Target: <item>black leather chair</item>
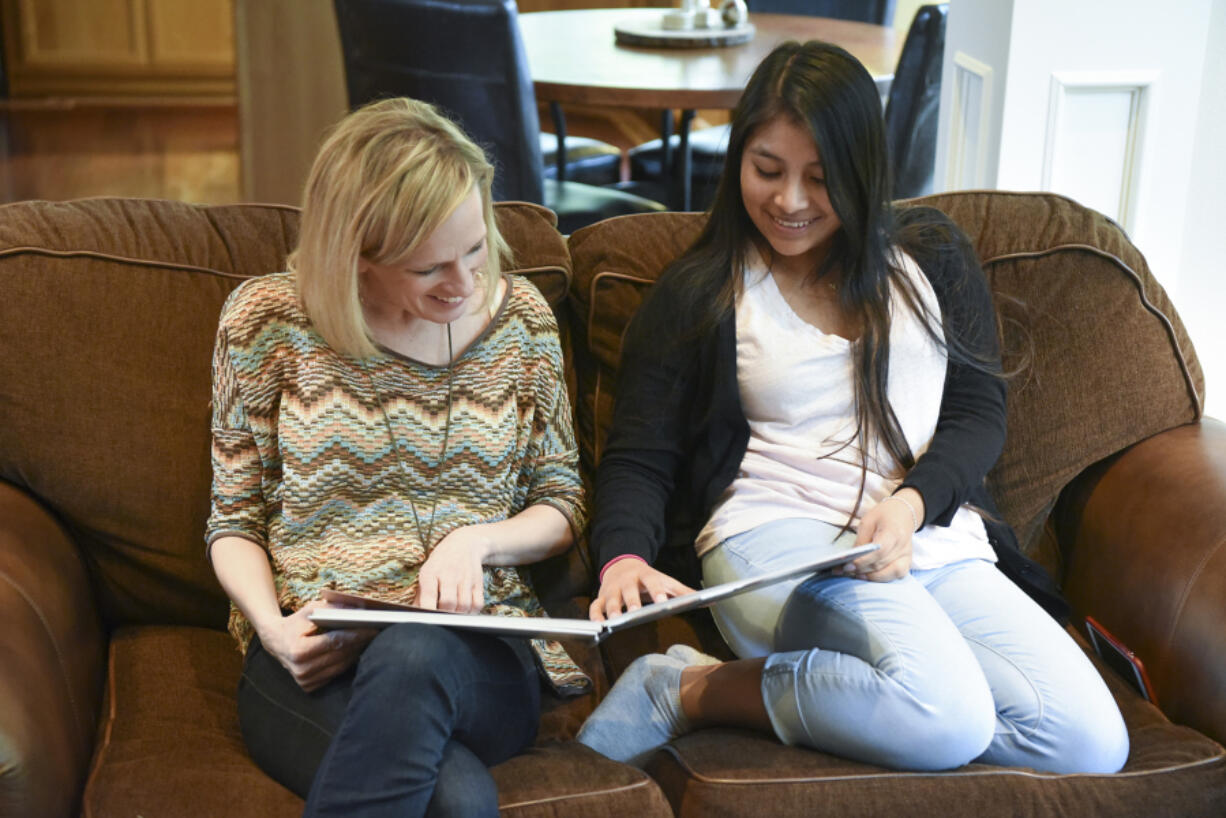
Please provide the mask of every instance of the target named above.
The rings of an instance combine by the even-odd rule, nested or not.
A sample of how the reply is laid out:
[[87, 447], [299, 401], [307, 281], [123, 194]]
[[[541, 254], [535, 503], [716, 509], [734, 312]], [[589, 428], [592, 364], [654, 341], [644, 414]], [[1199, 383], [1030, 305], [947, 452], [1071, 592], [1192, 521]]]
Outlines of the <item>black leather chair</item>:
[[[879, 25], [890, 25], [894, 17], [896, 0], [747, 0], [749, 12], [792, 14], [842, 19]], [[691, 198], [691, 207], [703, 210], [712, 201], [724, 163], [729, 130], [727, 124], [697, 130], [689, 134]], [[671, 135], [670, 140], [671, 158], [666, 162], [661, 138], [632, 148], [629, 152], [631, 189], [651, 195], [667, 195], [658, 191], [677, 190], [682, 184], [680, 173], [681, 162], [676, 160], [680, 144], [680, 135]], [[663, 178], [666, 163], [670, 168], [670, 179]]]
[[885, 110], [886, 135], [892, 166], [895, 198], [909, 198], [933, 193], [934, 172], [942, 72], [948, 3], [923, 5], [918, 9], [906, 37]]
[[434, 103], [453, 117], [476, 142], [484, 147], [497, 168], [493, 194], [497, 200], [521, 200], [543, 204], [558, 213], [559, 229], [565, 234], [609, 216], [663, 210], [662, 204], [618, 190], [544, 177], [541, 136], [535, 98], [518, 24], [515, 0], [334, 0], [342, 47], [350, 107], [356, 107], [379, 97], [406, 96]]

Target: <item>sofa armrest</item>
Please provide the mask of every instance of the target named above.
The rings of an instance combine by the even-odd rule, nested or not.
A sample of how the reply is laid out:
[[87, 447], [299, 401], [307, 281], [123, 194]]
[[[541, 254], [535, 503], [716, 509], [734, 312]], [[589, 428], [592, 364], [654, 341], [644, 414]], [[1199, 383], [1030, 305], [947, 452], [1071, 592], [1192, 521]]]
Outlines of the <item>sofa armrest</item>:
[[1133, 650], [1145, 665], [1161, 709], [1173, 720], [1198, 729], [1219, 742], [1226, 742], [1226, 599], [1226, 424], [1209, 419], [1155, 435], [1088, 469], [1065, 492], [1055, 514], [1056, 533], [1068, 558], [1064, 587], [1078, 619], [1092, 615]]
[[81, 554], [52, 516], [27, 494], [9, 484], [0, 481], [0, 627], [4, 628], [0, 666], [0, 815], [74, 816], [94, 746], [105, 665], [105, 641]]

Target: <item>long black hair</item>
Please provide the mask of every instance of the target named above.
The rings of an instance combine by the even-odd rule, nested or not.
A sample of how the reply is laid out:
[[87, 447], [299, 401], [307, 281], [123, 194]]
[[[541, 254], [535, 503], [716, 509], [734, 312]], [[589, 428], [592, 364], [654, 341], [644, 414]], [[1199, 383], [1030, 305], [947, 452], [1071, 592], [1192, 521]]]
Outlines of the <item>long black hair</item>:
[[762, 125], [784, 116], [810, 133], [817, 147], [832, 208], [841, 222], [826, 256], [809, 275], [812, 281], [839, 270], [839, 305], [860, 332], [852, 346], [856, 419], [855, 436], [860, 442], [862, 470], [866, 470], [870, 442], [878, 439], [905, 473], [916, 462], [887, 396], [891, 289], [918, 318], [932, 339], [957, 363], [996, 373], [999, 369], [993, 351], [968, 351], [953, 333], [945, 333], [894, 256], [896, 247], [912, 255], [923, 268], [926, 260], [974, 257], [960, 232], [896, 211], [891, 202], [890, 168], [879, 90], [864, 66], [844, 49], [824, 42], [784, 43], [772, 51], [754, 72], [733, 115], [724, 170], [704, 229], [689, 250], [671, 266], [684, 281], [702, 329], [713, 326], [735, 307], [750, 247], [754, 244], [770, 252], [743, 204], [740, 172], [747, 143]]

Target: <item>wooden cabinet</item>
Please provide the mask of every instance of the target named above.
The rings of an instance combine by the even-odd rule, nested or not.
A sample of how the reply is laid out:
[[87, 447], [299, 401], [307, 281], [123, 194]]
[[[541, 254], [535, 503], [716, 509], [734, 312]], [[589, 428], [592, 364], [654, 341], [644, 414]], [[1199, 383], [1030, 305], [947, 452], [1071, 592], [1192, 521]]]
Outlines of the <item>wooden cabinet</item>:
[[7, 69], [11, 97], [56, 95], [233, 96], [235, 90], [233, 0], [0, 0], [4, 31]]

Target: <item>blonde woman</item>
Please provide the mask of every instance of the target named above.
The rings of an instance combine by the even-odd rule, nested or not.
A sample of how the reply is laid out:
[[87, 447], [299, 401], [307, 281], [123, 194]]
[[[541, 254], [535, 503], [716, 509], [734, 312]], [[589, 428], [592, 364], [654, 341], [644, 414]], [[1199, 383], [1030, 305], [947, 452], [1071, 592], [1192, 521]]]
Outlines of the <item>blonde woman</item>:
[[480, 149], [428, 104], [394, 98], [368, 105], [342, 120], [320, 150], [306, 185], [299, 243], [286, 272], [250, 280], [236, 290], [223, 308], [214, 357], [213, 498], [206, 538], [214, 570], [233, 603], [229, 626], [245, 655], [238, 697], [243, 736], [253, 757], [270, 775], [307, 799], [306, 815], [498, 815], [497, 794], [488, 769], [532, 744], [539, 716], [540, 676], [561, 694], [583, 691], [590, 683], [559, 645], [404, 625], [381, 631], [317, 631], [307, 616], [327, 588], [431, 608], [508, 615], [541, 615], [540, 605], [516, 568], [569, 548], [582, 524], [582, 494], [555, 322], [548, 306], [529, 282], [500, 274], [506, 252], [489, 201], [493, 170]]

